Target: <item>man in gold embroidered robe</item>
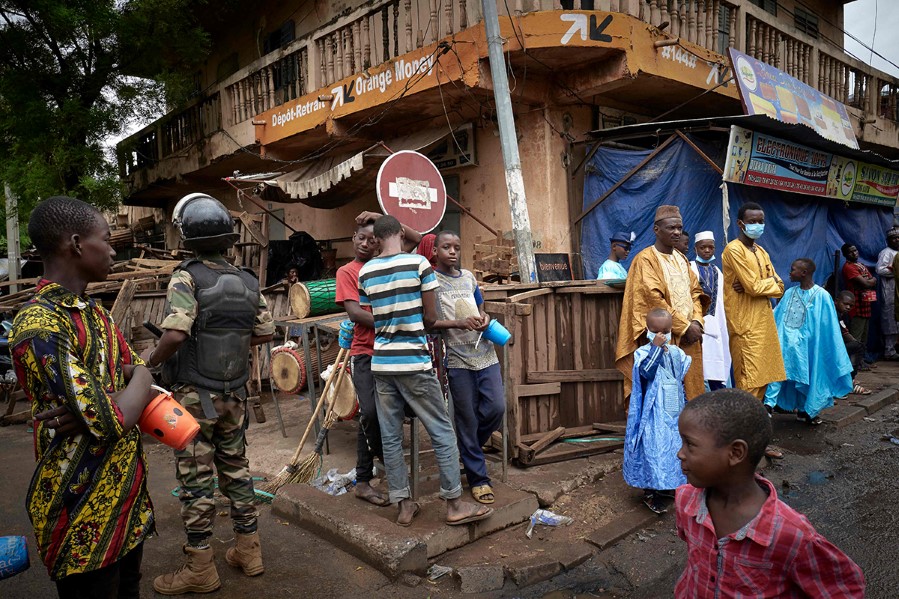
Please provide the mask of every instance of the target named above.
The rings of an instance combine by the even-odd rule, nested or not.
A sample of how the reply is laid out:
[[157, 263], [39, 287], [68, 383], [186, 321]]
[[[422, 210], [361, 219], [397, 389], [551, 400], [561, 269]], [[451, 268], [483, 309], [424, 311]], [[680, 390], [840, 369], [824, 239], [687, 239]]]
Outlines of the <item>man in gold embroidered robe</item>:
[[684, 230], [679, 209], [675, 206], [663, 205], [656, 210], [654, 230], [657, 242], [636, 255], [632, 261], [624, 294], [616, 353], [616, 368], [623, 374], [625, 397], [631, 393], [634, 350], [646, 342], [645, 321], [647, 313], [656, 308], [663, 308], [672, 315], [673, 323], [671, 343], [679, 347], [692, 358], [692, 364], [685, 377], [684, 386], [687, 400], [702, 394], [705, 388], [702, 366], [703, 313], [710, 300], [702, 291], [701, 286], [687, 259], [675, 246]]

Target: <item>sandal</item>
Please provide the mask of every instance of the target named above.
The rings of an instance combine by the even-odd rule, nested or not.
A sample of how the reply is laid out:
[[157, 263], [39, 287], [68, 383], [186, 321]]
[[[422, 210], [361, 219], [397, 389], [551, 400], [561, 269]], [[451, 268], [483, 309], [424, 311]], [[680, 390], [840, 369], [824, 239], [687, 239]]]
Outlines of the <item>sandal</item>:
[[471, 488], [471, 494], [474, 499], [480, 503], [485, 504], [493, 504], [495, 500], [491, 485], [486, 484], [478, 485]]
[[660, 515], [667, 512], [667, 508], [658, 495], [653, 492], [644, 493], [643, 502], [654, 514]]
[[773, 446], [768, 446], [765, 450], [765, 457], [769, 459], [783, 459], [784, 455], [782, 451]]
[[855, 384], [853, 388], [852, 394], [863, 395], [868, 395], [872, 394], [872, 391], [865, 388], [859, 384]]
[[445, 523], [450, 526], [454, 526], [466, 524], [479, 521], [490, 517], [494, 512], [493, 508], [482, 506], [471, 506], [475, 507], [475, 511], [468, 516], [462, 518], [457, 520], [452, 520], [447, 519]]
[[823, 421], [820, 417], [817, 416], [813, 417], [809, 417], [806, 421], [808, 425], [813, 426], [818, 426], [824, 423], [823, 422]]
[[416, 502], [413, 511], [412, 516], [408, 522], [401, 522], [397, 517], [396, 524], [402, 527], [407, 527], [411, 526], [412, 522], [416, 516], [418, 516], [421, 510], [421, 506]]

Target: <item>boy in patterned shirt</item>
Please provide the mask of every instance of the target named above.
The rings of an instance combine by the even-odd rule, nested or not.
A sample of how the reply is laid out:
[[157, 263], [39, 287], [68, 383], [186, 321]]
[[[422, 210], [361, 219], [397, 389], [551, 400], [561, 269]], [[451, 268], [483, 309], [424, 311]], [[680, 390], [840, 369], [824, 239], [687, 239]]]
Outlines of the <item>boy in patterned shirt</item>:
[[109, 244], [110, 228], [99, 212], [88, 204], [69, 197], [55, 196], [40, 203], [30, 216], [28, 232], [44, 263], [44, 274], [32, 299], [18, 312], [9, 338], [14, 369], [35, 414], [35, 450], [38, 463], [25, 501], [40, 553], [61, 598], [104, 597], [139, 598], [143, 542], [154, 530], [154, 516], [146, 482], [146, 464], [137, 423], [152, 394], [152, 375], [129, 346], [105, 307], [85, 294], [87, 283], [105, 281], [116, 254]]
[[490, 504], [495, 501], [482, 448], [501, 426], [505, 405], [501, 370], [494, 345], [479, 335], [490, 323], [490, 318], [483, 310], [483, 298], [474, 275], [470, 271], [460, 269], [461, 240], [453, 231], [442, 231], [435, 237], [436, 275], [440, 286], [437, 292], [437, 306], [439, 319], [433, 328], [442, 330], [446, 342], [449, 385], [452, 397], [455, 427], [459, 450], [472, 496], [479, 503]]
[[677, 599], [823, 597], [831, 599], [864, 597], [865, 583], [861, 569], [847, 556], [816, 531], [806, 518], [779, 499], [773, 484], [755, 472], [773, 433], [767, 411], [756, 398], [740, 389], [723, 389], [701, 395], [687, 403], [678, 420], [683, 447], [677, 454], [689, 484], [678, 487], [676, 498], [678, 535], [687, 543], [689, 557], [684, 571], [674, 588]]

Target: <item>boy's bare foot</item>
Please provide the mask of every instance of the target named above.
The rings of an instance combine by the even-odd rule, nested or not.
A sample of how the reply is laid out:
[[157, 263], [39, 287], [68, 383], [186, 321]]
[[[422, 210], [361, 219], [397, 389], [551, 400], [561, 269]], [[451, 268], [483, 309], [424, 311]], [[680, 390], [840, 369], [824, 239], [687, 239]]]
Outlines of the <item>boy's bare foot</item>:
[[389, 505], [389, 499], [384, 496], [370, 485], [368, 482], [358, 482], [357, 480], [354, 493], [357, 498], [365, 500], [377, 506], [381, 507]]
[[446, 524], [453, 526], [475, 522], [489, 517], [493, 513], [493, 509], [485, 506], [469, 503], [457, 499], [447, 500], [447, 513]]
[[399, 513], [395, 523], [400, 526], [406, 527], [410, 526], [415, 516], [419, 514], [420, 510], [420, 505], [410, 499], [404, 499], [399, 502]]

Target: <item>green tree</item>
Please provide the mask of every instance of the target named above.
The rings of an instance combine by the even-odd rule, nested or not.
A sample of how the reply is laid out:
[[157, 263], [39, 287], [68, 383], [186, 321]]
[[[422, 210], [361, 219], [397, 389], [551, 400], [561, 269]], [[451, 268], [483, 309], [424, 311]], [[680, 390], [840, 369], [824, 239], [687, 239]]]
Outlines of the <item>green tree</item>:
[[106, 139], [121, 133], [130, 122], [162, 115], [167, 107], [186, 99], [192, 74], [208, 52], [209, 38], [198, 18], [205, 3], [201, 0], [0, 0], [0, 181], [7, 181], [19, 196], [20, 215], [27, 216], [37, 200], [56, 194], [71, 194], [104, 209], [118, 205], [122, 194], [117, 169], [103, 144]]

